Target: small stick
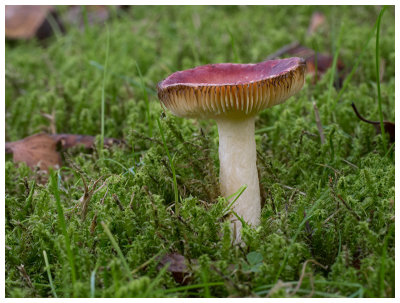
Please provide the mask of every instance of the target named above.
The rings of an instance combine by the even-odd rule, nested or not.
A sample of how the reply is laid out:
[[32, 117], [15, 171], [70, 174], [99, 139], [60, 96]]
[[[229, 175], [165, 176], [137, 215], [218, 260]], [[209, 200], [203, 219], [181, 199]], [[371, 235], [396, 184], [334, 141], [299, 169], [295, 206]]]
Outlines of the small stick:
[[113, 199], [114, 199], [121, 211], [124, 211], [124, 208], [121, 202], [116, 194], [112, 194]]
[[327, 222], [328, 224], [328, 221], [336, 215], [341, 209], [339, 207], [336, 211], [331, 214], [328, 218], [324, 220], [323, 224], [324, 226]]
[[212, 264], [211, 264], [210, 268], [216, 272], [219, 275], [229, 284], [238, 291], [241, 292], [241, 288], [237, 285], [236, 284], [229, 276], [223, 274], [217, 267]]
[[313, 103], [313, 105], [315, 114], [316, 122], [320, 136], [322, 146], [324, 143], [325, 145], [325, 137], [323, 133], [323, 128], [321, 123], [318, 109], [316, 104], [314, 100]]
[[95, 229], [97, 225], [97, 213], [96, 213], [93, 218], [90, 226], [90, 233], [93, 235], [95, 231]]
[[317, 137], [317, 135], [313, 133], [309, 132], [305, 130], [302, 130], [302, 134], [308, 135], [313, 137]]
[[297, 285], [294, 290], [291, 294], [292, 295], [296, 294], [298, 290], [299, 290], [302, 283], [303, 279], [305, 275], [305, 273], [306, 267], [309, 262], [311, 262], [325, 269], [326, 270], [327, 268], [328, 267], [323, 265], [317, 261], [313, 259], [309, 259], [305, 261], [302, 268], [302, 272], [299, 280]]
[[131, 210], [134, 210], [133, 203], [135, 195], [135, 192], [132, 192], [130, 201], [129, 206]]
[[51, 115], [44, 112], [39, 113], [45, 118], [50, 121], [50, 130], [52, 135], [55, 135], [57, 133], [56, 128], [55, 113], [54, 109]]
[[285, 188], [290, 190], [294, 190], [298, 192], [300, 194], [304, 196], [306, 196], [306, 193], [303, 192], [295, 188], [291, 187], [290, 186], [279, 183], [276, 184], [278, 184]]
[[272, 54], [265, 58], [265, 61], [275, 59], [280, 57], [283, 55], [288, 53], [288, 51], [293, 49], [301, 45], [300, 44], [298, 41], [296, 41], [294, 42], [289, 44], [282, 47]]
[[355, 169], [359, 169], [356, 165], [344, 159], [342, 159], [342, 161], [355, 168]]
[[100, 204], [103, 205], [104, 205], [104, 201], [106, 197], [106, 196], [108, 193], [109, 188], [107, 187], [106, 193], [105, 193], [103, 197], [100, 201]]
[[18, 269], [21, 275], [27, 284], [30, 288], [34, 289], [33, 285], [29, 276], [27, 273], [23, 264], [19, 265], [21, 266], [17, 266]]
[[338, 194], [336, 195], [343, 204], [351, 213], [359, 222], [361, 220], [360, 216], [352, 209], [350, 207], [344, 199]]

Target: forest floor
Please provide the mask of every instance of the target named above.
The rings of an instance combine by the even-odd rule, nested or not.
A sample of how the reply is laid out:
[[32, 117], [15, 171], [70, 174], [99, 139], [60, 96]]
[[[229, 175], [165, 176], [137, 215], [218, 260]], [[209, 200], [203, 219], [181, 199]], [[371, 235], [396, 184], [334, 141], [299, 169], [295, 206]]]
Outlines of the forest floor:
[[[374, 126], [358, 119], [350, 105], [354, 102], [363, 117], [376, 121], [380, 119], [376, 65], [376, 23], [381, 7], [369, 6], [314, 7], [310, 6], [181, 6], [139, 6], [110, 11], [106, 25], [83, 20], [80, 25], [64, 22], [64, 30], [45, 40], [6, 41], [5, 122], [6, 142], [16, 141], [40, 132], [88, 135], [96, 137], [92, 151], [78, 145], [61, 151], [62, 167], [48, 174], [30, 168], [24, 163], [14, 163], [11, 154], [5, 160], [5, 280], [7, 297], [362, 297], [394, 297], [395, 269], [394, 225], [395, 169], [393, 143], [378, 134]], [[157, 83], [173, 72], [204, 64], [225, 62], [244, 63], [259, 62], [294, 41], [323, 54], [337, 55], [343, 67], [340, 74], [330, 68], [316, 80], [308, 74], [303, 90], [283, 104], [263, 111], [256, 118], [256, 140], [263, 207], [260, 227], [243, 227], [242, 245], [232, 243], [230, 225], [223, 213], [228, 203], [220, 195], [218, 181], [218, 133], [214, 121], [183, 119], [162, 111], [156, 92]], [[381, 106], [384, 120], [394, 121], [395, 83], [395, 7], [388, 7], [381, 20], [379, 45]], [[326, 20], [312, 33], [307, 33], [312, 14], [320, 11]], [[162, 129], [176, 174], [176, 188], [179, 198], [175, 204], [174, 178], [159, 129]], [[124, 140], [103, 148], [101, 136]], [[68, 7], [58, 7], [59, 17], [66, 18]], [[320, 129], [317, 124], [314, 103], [319, 113]]]

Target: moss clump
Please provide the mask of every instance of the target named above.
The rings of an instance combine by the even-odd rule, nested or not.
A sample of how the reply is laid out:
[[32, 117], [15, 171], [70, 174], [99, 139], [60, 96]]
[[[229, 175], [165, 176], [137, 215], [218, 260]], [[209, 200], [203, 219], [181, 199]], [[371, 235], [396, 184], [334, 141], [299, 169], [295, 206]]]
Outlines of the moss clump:
[[[256, 120], [258, 160], [264, 205], [260, 227], [243, 229], [244, 246], [231, 245], [229, 223], [224, 219], [225, 200], [219, 197], [218, 174], [218, 138], [216, 126], [212, 122], [185, 120], [167, 114], [161, 122], [176, 171], [179, 203], [175, 205], [172, 171], [155, 120], [162, 112], [155, 93], [156, 83], [171, 72], [201, 64], [234, 61], [243, 63], [260, 61], [284, 44], [297, 40], [311, 48], [316, 42], [321, 52], [330, 52], [340, 23], [353, 31], [343, 31], [340, 57], [346, 67], [351, 68], [372, 28], [379, 11], [377, 7], [235, 7], [147, 7], [135, 6], [108, 20], [110, 35], [109, 69], [106, 84], [105, 136], [123, 138], [126, 144], [90, 154], [77, 147], [63, 155], [66, 166], [59, 171], [59, 190], [77, 275], [75, 283], [71, 281], [71, 267], [58, 217], [54, 189], [48, 185], [47, 176], [33, 172], [24, 164], [14, 164], [7, 158], [5, 168], [6, 297], [53, 297], [42, 251], [47, 253], [55, 292], [58, 297], [225, 297], [229, 296], [320, 297], [394, 297], [394, 191], [395, 168], [393, 154], [384, 155], [380, 135], [376, 135], [374, 128], [355, 119], [350, 104], [354, 101], [365, 116], [377, 119], [374, 48], [368, 49], [359, 68], [339, 101], [335, 101], [338, 92], [333, 88], [329, 99], [329, 72], [314, 86], [309, 78], [302, 91], [284, 105], [263, 111]], [[103, 27], [94, 24], [83, 31], [69, 25], [64, 36], [47, 40], [44, 45], [37, 41], [6, 43], [6, 141], [13, 141], [49, 128], [48, 122], [39, 113], [55, 113], [57, 132], [96, 135], [100, 133], [102, 66], [105, 56], [106, 33]], [[381, 24], [381, 54], [385, 67], [381, 88], [385, 119], [394, 121], [394, 66], [388, 63], [394, 61], [394, 7], [389, 7]], [[160, 267], [157, 256], [173, 252], [179, 253], [189, 260], [186, 285], [181, 285], [166, 268]], [[316, 36], [304, 38], [310, 16], [315, 9], [326, 13], [328, 23]], [[322, 145], [315, 120], [312, 101], [318, 106], [326, 140]], [[81, 213], [84, 186], [82, 177], [93, 192], [84, 217]], [[136, 73], [136, 61], [140, 67], [149, 101], [149, 116], [140, 76]], [[101, 222], [107, 226], [122, 253], [122, 258], [106, 233]], [[133, 273], [128, 276], [124, 261]]]

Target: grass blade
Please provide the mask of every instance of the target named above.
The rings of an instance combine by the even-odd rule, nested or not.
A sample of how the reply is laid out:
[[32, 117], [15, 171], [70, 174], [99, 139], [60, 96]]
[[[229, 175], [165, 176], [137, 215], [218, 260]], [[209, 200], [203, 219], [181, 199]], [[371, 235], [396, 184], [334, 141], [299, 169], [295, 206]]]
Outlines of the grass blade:
[[112, 245], [117, 252], [118, 255], [129, 278], [130, 279], [132, 280], [131, 270], [130, 270], [127, 262], [118, 244], [112, 234], [107, 225], [102, 221], [101, 224], [105, 232], [109, 238], [111, 242]]
[[387, 146], [385, 132], [383, 121], [382, 105], [380, 84], [380, 60], [379, 43], [380, 29], [380, 25], [382, 17], [383, 14], [386, 9], [385, 5], [381, 10], [377, 20], [376, 41], [376, 79], [377, 83], [378, 103], [380, 122], [380, 124], [382, 139], [383, 148], [385, 152], [386, 155], [387, 153]]
[[169, 264], [166, 264], [159, 272], [158, 274], [152, 281], [147, 288], [144, 294], [143, 293], [143, 297], [149, 297], [150, 295], [150, 293], [153, 289], [161, 280], [161, 279], [169, 267]]
[[382, 249], [381, 261], [381, 265], [379, 269], [379, 296], [381, 297], [385, 297], [385, 282], [386, 266], [387, 252], [388, 240], [389, 238], [392, 234], [394, 229], [394, 225], [391, 225], [389, 231], [385, 237]]
[[97, 264], [95, 268], [91, 273], [90, 282], [90, 290], [91, 298], [95, 298], [95, 277], [98, 266]]
[[331, 99], [331, 95], [334, 83], [335, 75], [337, 67], [337, 62], [340, 48], [341, 44], [342, 37], [343, 31], [343, 22], [342, 25], [340, 29], [339, 36], [336, 44], [334, 57], [333, 60], [331, 67], [331, 72], [329, 85], [328, 90], [328, 96], [327, 98], [329, 103]]
[[64, 239], [68, 257], [71, 269], [71, 278], [73, 290], [74, 293], [75, 287], [74, 287], [76, 280], [76, 275], [74, 258], [70, 245], [70, 239], [67, 231], [65, 219], [63, 210], [60, 199], [59, 186], [55, 171], [51, 171], [50, 178], [52, 188], [54, 196], [55, 196], [58, 216], [59, 225], [61, 229], [64, 236]]
[[377, 27], [377, 22], [376, 22], [367, 39], [361, 51], [361, 52], [358, 56], [358, 58], [351, 71], [346, 78], [343, 83], [343, 85], [336, 98], [335, 103], [337, 103], [340, 99], [343, 93], [347, 87], [363, 58], [365, 53], [368, 48], [369, 43], [371, 40], [374, 34]]
[[149, 264], [159, 256], [160, 256], [160, 254], [164, 251], [162, 250], [160, 251], [145, 262], [133, 270], [131, 273], [133, 275], [141, 269], [148, 265]]
[[30, 185], [30, 191], [25, 203], [24, 210], [25, 214], [29, 214], [28, 213], [32, 207], [33, 196], [36, 186], [36, 182], [34, 181], [32, 181]]
[[245, 184], [238, 189], [238, 191], [227, 197], [225, 198], [228, 200], [234, 197], [235, 197], [228, 205], [223, 211], [223, 216], [224, 216], [230, 212], [233, 205], [241, 195], [247, 188], [248, 186]]
[[315, 209], [319, 204], [319, 203], [322, 199], [323, 198], [319, 198], [314, 204], [308, 212], [307, 210], [308, 215], [304, 218], [298, 227], [295, 234], [292, 238], [290, 242], [290, 244], [286, 251], [283, 262], [282, 263], [275, 278], [275, 283], [277, 282], [283, 270], [286, 265], [288, 257], [290, 253], [292, 247], [305, 223], [312, 217]]
[[104, 126], [105, 106], [105, 88], [107, 73], [107, 69], [109, 53], [110, 41], [110, 35], [108, 27], [106, 23], [107, 38], [106, 51], [106, 55], [104, 67], [103, 80], [102, 86], [101, 105], [101, 135], [100, 152], [101, 158], [103, 153], [102, 153], [104, 146], [104, 132], [105, 124]]
[[202, 271], [201, 273], [201, 277], [204, 285], [204, 297], [207, 298], [211, 298], [211, 294], [210, 289], [208, 283], [208, 277], [206, 272]]
[[233, 51], [234, 55], [234, 61], [235, 63], [239, 63], [241, 62], [240, 59], [237, 48], [235, 42], [235, 38], [229, 27], [227, 25], [227, 30], [229, 34], [230, 37], [231, 47]]
[[50, 266], [48, 261], [47, 254], [45, 250], [43, 250], [43, 254], [46, 266], [46, 269], [50, 285], [51, 289], [52, 292], [54, 297], [57, 298], [57, 295], [54, 286], [50, 270]]
[[173, 176], [174, 189], [175, 199], [175, 212], [176, 216], [179, 216], [179, 196], [176, 178], [175, 168], [174, 165], [173, 160], [170, 155], [166, 142], [163, 129], [160, 122], [158, 118], [157, 117], [157, 122], [158, 126], [162, 139], [165, 151], [166, 151], [171, 168]]
[[139, 74], [140, 79], [143, 92], [143, 96], [146, 104], [146, 119], [147, 119], [149, 134], [148, 132], [149, 137], [152, 137], [152, 133], [153, 125], [150, 115], [150, 105], [148, 96], [144, 81], [141, 71], [137, 62], [135, 62], [138, 74]]
[[184, 286], [176, 288], [173, 288], [165, 290], [164, 293], [171, 293], [176, 292], [193, 289], [200, 288], [208, 287], [213, 286], [221, 286], [225, 284], [224, 282], [210, 282], [206, 283], [196, 284]]

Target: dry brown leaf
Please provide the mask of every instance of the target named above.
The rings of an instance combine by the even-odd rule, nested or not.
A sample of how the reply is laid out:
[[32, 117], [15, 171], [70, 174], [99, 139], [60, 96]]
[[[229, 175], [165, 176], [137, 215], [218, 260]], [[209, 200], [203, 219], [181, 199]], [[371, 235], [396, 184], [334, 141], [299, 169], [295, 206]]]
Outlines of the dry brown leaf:
[[42, 170], [48, 171], [50, 167], [56, 168], [61, 166], [61, 158], [57, 150], [57, 141], [51, 136], [47, 134], [42, 133], [31, 136], [18, 141], [12, 142], [6, 142], [5, 147], [7, 153], [12, 153], [14, 162], [24, 162], [33, 169], [37, 166]]
[[7, 5], [5, 8], [5, 37], [11, 39], [29, 39], [37, 36], [40, 38], [44, 38], [50, 35], [52, 31], [50, 24], [47, 20], [47, 16], [53, 11], [53, 6], [49, 5]]
[[[88, 149], [94, 146], [95, 137], [83, 135], [59, 134], [52, 135], [41, 133], [23, 139], [18, 141], [5, 143], [5, 149], [6, 153], [12, 153], [14, 162], [25, 162], [29, 167], [34, 168], [38, 166], [41, 170], [48, 171], [50, 167], [57, 168], [62, 165], [61, 157], [57, 149], [58, 145], [63, 149], [67, 149], [78, 145], [82, 145]], [[119, 144], [123, 141], [111, 138], [104, 138], [104, 145], [108, 147], [114, 144]]]
[[[297, 56], [305, 59], [307, 68], [307, 74], [315, 76], [314, 84], [332, 65], [333, 61], [333, 57], [328, 54], [315, 53], [314, 50], [301, 45], [297, 42], [296, 42], [286, 45], [265, 59], [268, 60], [276, 59], [284, 55]], [[339, 58], [336, 65], [339, 78], [339, 86], [341, 85], [344, 75], [343, 71], [344, 69], [344, 65]]]
[[189, 269], [187, 265], [186, 266], [186, 261], [185, 257], [177, 253], [169, 253], [163, 256], [162, 256], [159, 262], [159, 266], [157, 267], [161, 268], [169, 264], [167, 271], [171, 272], [176, 282], [183, 284], [188, 283], [187, 278], [189, 274]]

